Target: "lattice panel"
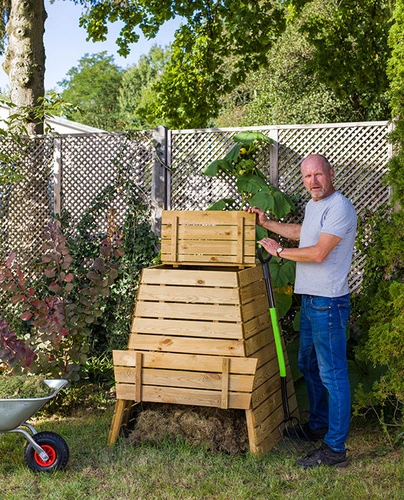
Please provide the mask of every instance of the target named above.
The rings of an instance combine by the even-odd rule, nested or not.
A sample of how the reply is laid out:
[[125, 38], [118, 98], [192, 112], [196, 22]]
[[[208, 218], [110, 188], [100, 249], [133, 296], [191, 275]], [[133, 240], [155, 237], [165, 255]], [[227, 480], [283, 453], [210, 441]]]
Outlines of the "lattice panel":
[[[321, 153], [328, 157], [335, 169], [335, 186], [353, 202], [359, 216], [363, 216], [367, 211], [374, 211], [389, 200], [389, 189], [382, 184], [382, 178], [386, 171], [386, 164], [389, 158], [389, 146], [387, 140], [389, 129], [387, 122], [376, 123], [263, 127], [253, 127], [268, 135], [276, 128], [278, 133], [278, 161], [276, 165], [270, 165], [270, 148], [265, 149], [257, 160], [260, 169], [269, 178], [273, 178], [274, 172], [278, 172], [277, 183], [280, 189], [297, 197], [297, 214], [288, 218], [289, 222], [302, 222], [304, 206], [309, 198], [302, 183], [300, 173], [300, 164], [304, 157], [311, 153]], [[172, 187], [171, 208], [178, 210], [193, 210], [204, 209], [215, 201], [224, 198], [234, 198], [238, 201], [233, 208], [238, 209], [240, 202], [235, 183], [228, 182], [222, 177], [209, 178], [203, 175], [203, 169], [214, 160], [224, 157], [234, 144], [232, 139], [234, 135], [243, 129], [172, 131]], [[356, 249], [350, 279], [351, 290], [359, 289], [362, 277], [364, 258]]]
[[2, 139], [0, 143], [1, 152], [16, 156], [15, 164], [16, 170], [22, 172], [24, 177], [21, 181], [3, 186], [0, 193], [0, 246], [1, 258], [5, 257], [12, 251], [16, 252], [19, 263], [24, 267], [38, 259], [41, 255], [42, 239], [42, 229], [53, 212], [54, 201], [52, 180], [53, 138], [38, 138], [20, 146], [6, 139]]
[[[77, 223], [96, 197], [109, 186], [128, 179], [134, 180], [138, 190], [137, 194], [143, 198], [145, 202], [149, 202], [151, 198], [151, 178], [154, 149], [152, 142], [152, 134], [149, 130], [130, 136], [123, 134], [97, 134], [74, 136], [67, 136], [62, 138], [62, 207], [70, 214], [73, 225]], [[118, 225], [123, 223], [126, 211], [125, 194], [123, 190], [115, 194], [113, 205], [109, 207], [109, 213], [99, 213], [97, 219], [98, 230], [103, 234], [107, 230], [108, 220], [113, 210], [113, 222]]]
[[[236, 200], [233, 209], [238, 209], [241, 201], [236, 188], [235, 181], [231, 181], [223, 175], [219, 175], [213, 178], [204, 176], [203, 169], [216, 159], [223, 158], [235, 144], [233, 138], [241, 129], [229, 129], [216, 130], [208, 129], [197, 131], [175, 131], [172, 135], [172, 167], [173, 171], [171, 187], [171, 209], [196, 210], [205, 209], [214, 202], [224, 198], [232, 198]], [[265, 173], [269, 164], [269, 146], [256, 160]]]

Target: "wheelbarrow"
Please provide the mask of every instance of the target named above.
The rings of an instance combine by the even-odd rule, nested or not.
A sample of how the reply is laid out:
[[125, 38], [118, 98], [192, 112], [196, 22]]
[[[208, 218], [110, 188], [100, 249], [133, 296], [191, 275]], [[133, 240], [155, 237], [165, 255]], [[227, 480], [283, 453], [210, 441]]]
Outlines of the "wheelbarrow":
[[35, 398], [11, 399], [0, 399], [0, 434], [5, 433], [19, 433], [23, 434], [27, 441], [24, 451], [24, 458], [27, 465], [32, 471], [49, 472], [63, 469], [67, 464], [69, 457], [69, 449], [67, 443], [59, 434], [52, 432], [37, 432], [33, 426], [27, 422], [30, 418], [59, 392], [69, 381], [58, 378], [53, 380], [44, 380], [45, 384], [55, 391], [50, 395], [45, 397]]

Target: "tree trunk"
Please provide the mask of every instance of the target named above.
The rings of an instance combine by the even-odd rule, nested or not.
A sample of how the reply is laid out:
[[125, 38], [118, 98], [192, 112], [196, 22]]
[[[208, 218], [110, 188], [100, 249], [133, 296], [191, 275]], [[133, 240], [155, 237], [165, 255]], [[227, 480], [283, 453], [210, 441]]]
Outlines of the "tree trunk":
[[11, 6], [9, 20], [7, 24], [8, 46], [3, 67], [9, 77], [10, 87], [10, 100], [23, 115], [22, 123], [26, 128], [29, 135], [42, 134], [44, 130], [43, 121], [36, 119], [33, 113], [29, 114], [29, 109], [38, 104], [39, 98], [44, 97], [45, 53], [43, 39], [47, 15], [44, 4], [44, 0], [11, 0]]

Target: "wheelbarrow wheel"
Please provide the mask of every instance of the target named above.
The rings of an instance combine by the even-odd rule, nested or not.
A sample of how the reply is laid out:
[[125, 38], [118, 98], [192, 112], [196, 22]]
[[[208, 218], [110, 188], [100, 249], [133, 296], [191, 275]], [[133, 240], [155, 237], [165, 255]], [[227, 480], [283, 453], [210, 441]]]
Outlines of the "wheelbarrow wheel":
[[28, 467], [34, 471], [45, 472], [50, 472], [63, 469], [66, 465], [69, 459], [69, 449], [67, 443], [60, 435], [52, 432], [40, 432], [32, 436], [34, 440], [48, 455], [48, 460], [43, 460], [29, 441], [27, 444], [24, 451], [24, 458]]

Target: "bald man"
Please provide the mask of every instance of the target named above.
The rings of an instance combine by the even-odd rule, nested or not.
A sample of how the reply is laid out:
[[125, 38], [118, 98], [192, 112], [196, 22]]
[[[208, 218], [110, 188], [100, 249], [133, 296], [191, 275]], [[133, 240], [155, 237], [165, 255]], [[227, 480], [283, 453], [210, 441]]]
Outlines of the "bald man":
[[309, 421], [303, 425], [304, 433], [295, 432], [303, 438], [312, 441], [323, 440], [318, 448], [296, 461], [296, 465], [307, 468], [323, 465], [341, 467], [348, 465], [345, 445], [348, 435], [350, 420], [350, 390], [346, 352], [346, 332], [350, 311], [350, 297], [348, 285], [348, 274], [350, 269], [356, 233], [357, 218], [353, 204], [333, 187], [334, 170], [326, 158], [319, 154], [311, 154], [301, 162], [301, 173], [303, 182], [312, 199], [307, 203], [302, 225], [281, 223], [269, 219], [263, 211], [256, 207], [248, 208], [249, 212], [256, 213], [257, 223], [271, 232], [288, 239], [299, 241], [299, 248], [282, 248], [274, 238], [264, 238], [259, 242], [271, 255], [296, 262], [295, 293], [301, 294], [300, 343], [298, 362], [299, 368], [304, 376], [309, 398]]

